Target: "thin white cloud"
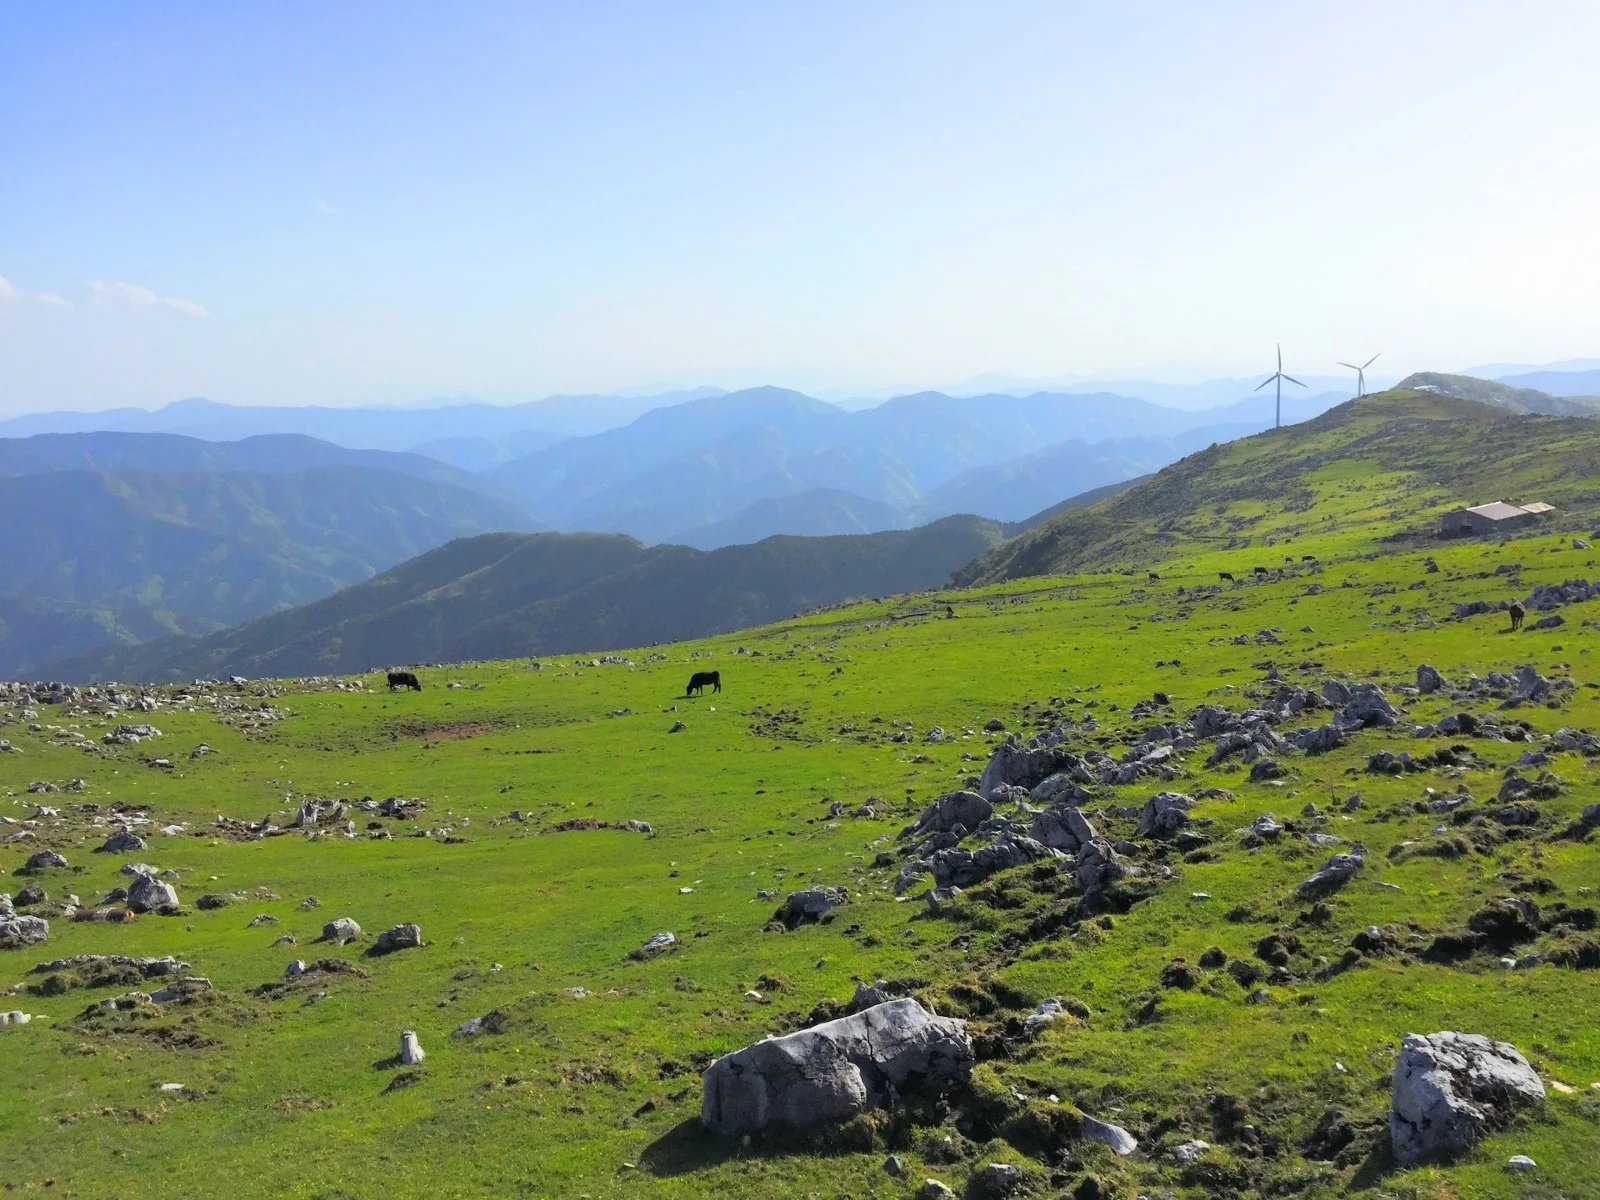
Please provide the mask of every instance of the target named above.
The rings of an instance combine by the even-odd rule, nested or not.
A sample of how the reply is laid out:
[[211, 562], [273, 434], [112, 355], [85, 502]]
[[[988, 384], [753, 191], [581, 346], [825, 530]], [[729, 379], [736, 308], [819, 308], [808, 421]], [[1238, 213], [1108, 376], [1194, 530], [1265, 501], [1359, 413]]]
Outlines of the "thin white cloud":
[[124, 305], [136, 309], [153, 308], [159, 301], [159, 297], [151, 290], [142, 286], [119, 282], [110, 282], [90, 279], [86, 282], [98, 305]]
[[122, 282], [111, 282], [93, 279], [86, 281], [96, 305], [103, 307], [123, 307], [136, 310], [143, 310], [161, 306], [165, 306], [195, 318], [207, 318], [210, 314], [204, 307], [193, 301], [176, 297], [162, 297], [150, 289], [139, 285]]
[[321, 197], [316, 197], [313, 203], [318, 212], [328, 215], [338, 215], [340, 210], [335, 206], [331, 204]]
[[70, 301], [56, 293], [50, 292], [27, 292], [17, 288], [6, 277], [0, 276], [0, 303], [38, 303], [49, 307], [66, 308], [74, 307]]

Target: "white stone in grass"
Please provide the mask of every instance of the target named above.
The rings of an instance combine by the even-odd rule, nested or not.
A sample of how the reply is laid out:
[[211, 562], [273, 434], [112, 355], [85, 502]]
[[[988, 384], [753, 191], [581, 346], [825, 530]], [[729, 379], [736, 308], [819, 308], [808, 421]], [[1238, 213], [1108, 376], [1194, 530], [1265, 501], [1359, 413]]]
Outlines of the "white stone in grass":
[[420, 1062], [426, 1057], [415, 1031], [406, 1030], [401, 1033], [400, 1038], [399, 1061], [405, 1065], [413, 1065]]

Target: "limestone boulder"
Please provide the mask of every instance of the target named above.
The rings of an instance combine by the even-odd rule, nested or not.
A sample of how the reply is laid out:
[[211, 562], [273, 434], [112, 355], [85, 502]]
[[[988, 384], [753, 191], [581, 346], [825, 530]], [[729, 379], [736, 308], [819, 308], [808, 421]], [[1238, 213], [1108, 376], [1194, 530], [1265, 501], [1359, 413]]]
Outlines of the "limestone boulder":
[[938, 1095], [969, 1082], [976, 1056], [962, 1020], [935, 1016], [913, 999], [900, 998], [788, 1035], [758, 1042], [718, 1059], [703, 1075], [702, 1123], [714, 1133], [735, 1136], [775, 1127], [799, 1129], [841, 1122], [889, 1102], [894, 1095], [917, 1091]]
[[1478, 1035], [1446, 1031], [1429, 1035], [1407, 1034], [1394, 1068], [1391, 1085], [1390, 1134], [1395, 1157], [1403, 1166], [1451, 1158], [1469, 1150], [1484, 1134], [1506, 1127], [1520, 1110], [1543, 1103], [1546, 1090], [1534, 1069], [1514, 1046]]

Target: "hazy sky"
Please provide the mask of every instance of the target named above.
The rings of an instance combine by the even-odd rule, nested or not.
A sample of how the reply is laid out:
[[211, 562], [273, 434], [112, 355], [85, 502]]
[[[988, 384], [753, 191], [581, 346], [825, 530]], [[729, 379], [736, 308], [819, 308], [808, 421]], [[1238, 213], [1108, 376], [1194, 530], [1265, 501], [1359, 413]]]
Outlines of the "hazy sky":
[[1048, 378], [1170, 360], [1263, 364], [1281, 339], [1288, 368], [1326, 374], [1335, 360], [1383, 350], [1390, 371], [1600, 354], [1600, 93], [1593, 76], [1599, 3], [1075, 4], [773, 4], [32, 3], [0, 0], [0, 411], [158, 403], [193, 394], [231, 402], [373, 403], [459, 393], [510, 401], [560, 391], [771, 382], [832, 392], [960, 381], [989, 371]]

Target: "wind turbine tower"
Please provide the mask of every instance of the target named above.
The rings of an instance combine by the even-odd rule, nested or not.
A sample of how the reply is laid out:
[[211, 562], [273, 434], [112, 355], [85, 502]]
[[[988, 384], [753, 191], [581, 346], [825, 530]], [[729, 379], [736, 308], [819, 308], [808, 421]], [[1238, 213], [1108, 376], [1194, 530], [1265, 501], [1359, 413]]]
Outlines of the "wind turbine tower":
[[1360, 365], [1341, 362], [1338, 365], [1357, 371], [1358, 377], [1358, 398], [1365, 396], [1364, 385], [1364, 372], [1382, 353], [1376, 354], [1365, 363]]
[[1254, 390], [1259, 391], [1269, 383], [1276, 382], [1275, 428], [1281, 428], [1281, 385], [1284, 380], [1302, 387], [1307, 387], [1303, 383], [1285, 374], [1282, 370], [1281, 343], [1277, 348], [1277, 371], [1265, 380]]

